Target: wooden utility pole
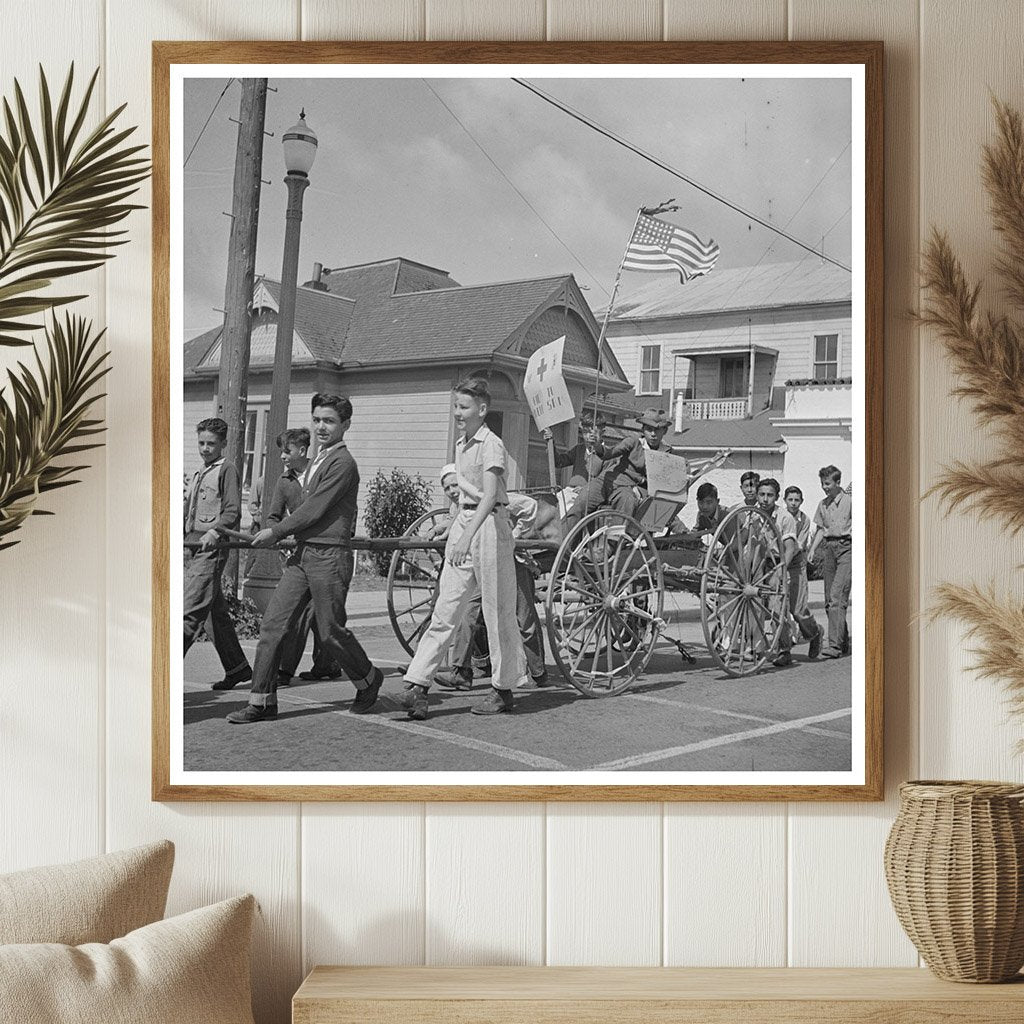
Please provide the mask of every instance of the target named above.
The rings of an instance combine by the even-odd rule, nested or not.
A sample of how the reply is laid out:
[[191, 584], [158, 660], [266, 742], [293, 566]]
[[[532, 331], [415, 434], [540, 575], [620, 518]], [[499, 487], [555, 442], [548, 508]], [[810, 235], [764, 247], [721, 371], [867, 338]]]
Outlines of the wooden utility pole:
[[[218, 406], [221, 417], [229, 424], [225, 460], [236, 467], [240, 481], [243, 477], [248, 378], [251, 340], [251, 309], [253, 296], [267, 88], [267, 79], [241, 79], [242, 88], [234, 173], [232, 214], [225, 293], [225, 320], [221, 343], [221, 355], [218, 385]], [[230, 584], [230, 594], [238, 594], [238, 552], [231, 552], [226, 571]], [[257, 454], [250, 486], [255, 485], [260, 470]]]
[[[236, 466], [241, 479], [243, 471], [247, 391], [251, 335], [251, 311], [254, 283], [267, 87], [267, 79], [241, 79], [242, 91], [234, 173], [232, 215], [225, 294], [225, 321], [222, 340], [218, 395], [220, 414], [229, 426], [225, 459]], [[253, 484], [260, 466], [254, 465]]]

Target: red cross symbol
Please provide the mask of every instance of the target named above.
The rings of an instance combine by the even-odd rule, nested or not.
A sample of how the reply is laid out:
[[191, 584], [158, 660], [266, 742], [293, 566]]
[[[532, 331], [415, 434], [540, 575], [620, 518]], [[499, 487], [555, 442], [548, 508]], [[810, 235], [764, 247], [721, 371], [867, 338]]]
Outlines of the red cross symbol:
[[538, 371], [538, 377], [542, 382], [545, 373], [549, 368], [542, 357], [541, 363], [539, 364]]

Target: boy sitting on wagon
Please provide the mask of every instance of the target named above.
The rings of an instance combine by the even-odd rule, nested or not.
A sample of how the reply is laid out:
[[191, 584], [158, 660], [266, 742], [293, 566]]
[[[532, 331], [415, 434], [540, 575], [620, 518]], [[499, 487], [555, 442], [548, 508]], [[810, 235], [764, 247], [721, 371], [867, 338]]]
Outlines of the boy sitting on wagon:
[[603, 444], [594, 450], [604, 461], [604, 467], [599, 475], [591, 479], [581, 490], [565, 521], [566, 532], [588, 514], [603, 506], [609, 507], [627, 516], [635, 517], [641, 502], [648, 497], [646, 455], [648, 449], [672, 454], [673, 449], [662, 442], [671, 422], [664, 410], [648, 408], [639, 417], [641, 431], [639, 435], [626, 437], [611, 448]]

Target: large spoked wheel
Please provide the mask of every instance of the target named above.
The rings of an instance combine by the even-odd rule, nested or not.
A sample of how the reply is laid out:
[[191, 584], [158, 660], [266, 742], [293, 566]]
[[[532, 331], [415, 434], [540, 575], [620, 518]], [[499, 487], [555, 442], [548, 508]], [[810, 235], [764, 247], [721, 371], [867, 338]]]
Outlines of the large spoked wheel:
[[640, 677], [653, 652], [661, 628], [664, 583], [660, 561], [651, 535], [635, 519], [603, 508], [585, 517], [567, 534], [553, 561], [546, 601], [546, 621], [551, 650], [565, 679], [587, 697], [606, 697], [624, 692]]
[[[443, 550], [430, 549], [394, 550], [391, 559], [387, 580], [387, 608], [392, 627], [397, 638], [408, 654], [413, 654], [420, 638], [428, 627], [436, 600], [438, 583], [444, 560]], [[448, 510], [436, 509], [418, 518], [403, 534], [403, 538], [427, 538], [432, 529], [448, 518]]]
[[756, 506], [743, 506], [728, 513], [715, 532], [705, 557], [701, 581], [702, 625], [707, 646], [713, 660], [730, 676], [741, 677], [757, 673], [778, 651], [782, 631], [788, 615], [787, 571], [782, 557], [783, 547], [781, 536], [773, 518]]

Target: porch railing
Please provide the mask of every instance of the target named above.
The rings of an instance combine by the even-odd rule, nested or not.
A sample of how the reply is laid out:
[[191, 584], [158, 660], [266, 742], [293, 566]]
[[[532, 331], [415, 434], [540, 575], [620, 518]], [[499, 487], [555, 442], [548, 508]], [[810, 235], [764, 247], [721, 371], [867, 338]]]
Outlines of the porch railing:
[[677, 410], [677, 419], [707, 420], [743, 419], [747, 414], [747, 400], [743, 398], [736, 398], [705, 400], [696, 400], [680, 398]]

